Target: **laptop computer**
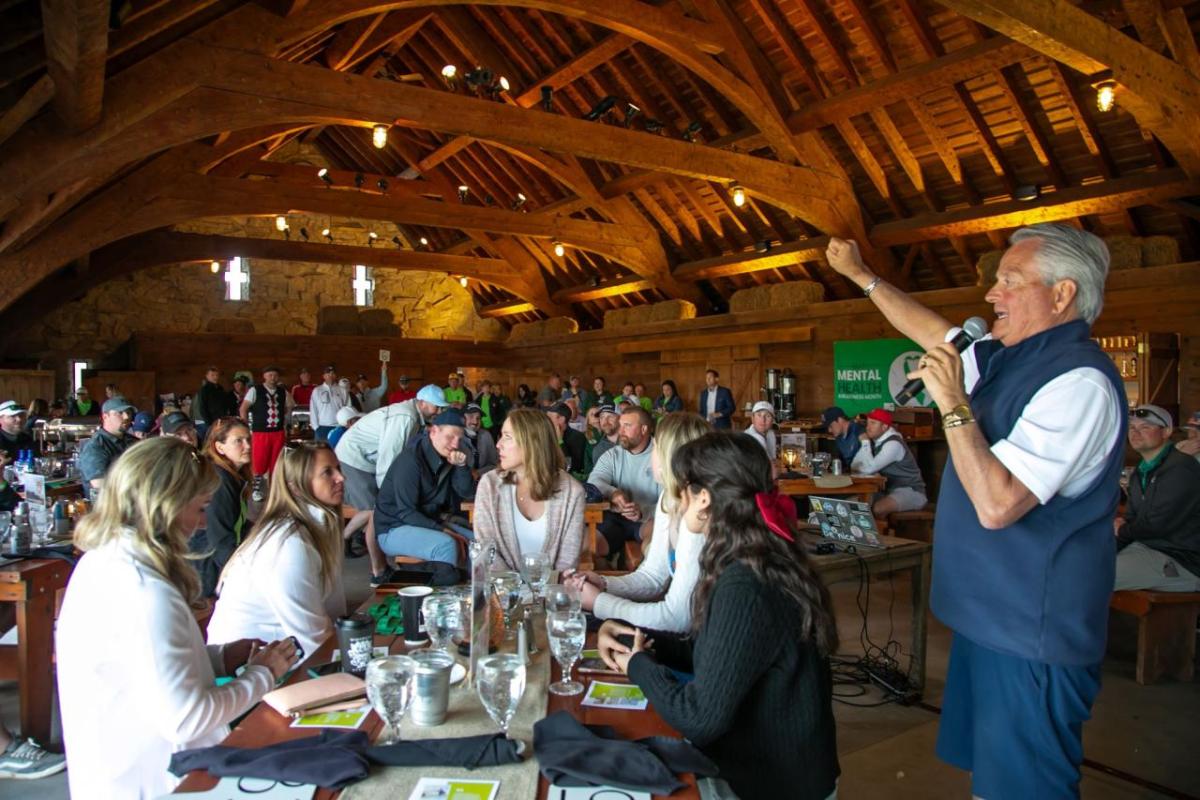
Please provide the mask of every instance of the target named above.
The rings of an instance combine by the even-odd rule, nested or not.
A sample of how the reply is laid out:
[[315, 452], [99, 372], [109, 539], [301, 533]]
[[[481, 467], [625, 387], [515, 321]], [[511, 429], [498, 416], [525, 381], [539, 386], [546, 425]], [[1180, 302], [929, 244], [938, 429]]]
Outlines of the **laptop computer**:
[[879, 532], [869, 504], [838, 498], [811, 496], [809, 500], [811, 513], [815, 516], [823, 537], [859, 547], [884, 547], [879, 538]]

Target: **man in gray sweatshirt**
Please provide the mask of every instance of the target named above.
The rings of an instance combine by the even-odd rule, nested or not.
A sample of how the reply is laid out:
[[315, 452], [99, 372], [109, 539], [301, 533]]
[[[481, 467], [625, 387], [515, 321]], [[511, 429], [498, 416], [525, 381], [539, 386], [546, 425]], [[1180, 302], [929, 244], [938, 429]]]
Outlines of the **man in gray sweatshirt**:
[[652, 418], [644, 409], [634, 406], [621, 413], [619, 427], [619, 446], [611, 448], [600, 457], [588, 478], [588, 482], [597, 488], [611, 505], [598, 529], [603, 537], [597, 544], [597, 555], [604, 556], [610, 553], [622, 553], [625, 541], [641, 539], [641, 525], [652, 518], [660, 489], [653, 477], [651, 462], [653, 439], [651, 434]]

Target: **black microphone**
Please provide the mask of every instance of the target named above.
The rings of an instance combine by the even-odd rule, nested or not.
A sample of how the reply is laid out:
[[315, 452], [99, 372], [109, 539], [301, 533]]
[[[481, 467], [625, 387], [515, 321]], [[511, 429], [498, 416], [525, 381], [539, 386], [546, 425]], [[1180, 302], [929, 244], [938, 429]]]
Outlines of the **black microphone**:
[[[988, 334], [988, 326], [985, 320], [979, 317], [972, 317], [965, 321], [961, 330], [950, 342], [958, 352], [962, 352], [973, 342]], [[895, 395], [896, 405], [905, 405], [913, 398], [924, 390], [924, 383], [922, 379], [917, 378], [908, 381], [899, 393]]]

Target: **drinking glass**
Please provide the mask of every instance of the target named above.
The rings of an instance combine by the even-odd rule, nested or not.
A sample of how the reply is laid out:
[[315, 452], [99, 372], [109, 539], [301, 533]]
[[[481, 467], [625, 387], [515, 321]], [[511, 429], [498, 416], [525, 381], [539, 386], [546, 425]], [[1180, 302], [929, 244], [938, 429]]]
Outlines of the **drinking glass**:
[[503, 614], [506, 641], [514, 639], [516, 635], [513, 625], [513, 618], [516, 611], [520, 606], [520, 595], [522, 584], [522, 577], [518, 572], [503, 571], [491, 574], [491, 588], [498, 601]]
[[586, 634], [586, 620], [581, 612], [559, 611], [547, 613], [547, 631], [551, 651], [562, 670], [562, 680], [549, 685], [548, 689], [551, 693], [568, 696], [581, 693], [584, 689], [582, 683], [571, 680], [571, 674], [574, 664], [580, 658]]
[[521, 570], [533, 593], [533, 601], [536, 606], [549, 578], [551, 566], [549, 555], [541, 552], [535, 552], [522, 555], [521, 562]]
[[413, 699], [417, 664], [411, 657], [400, 655], [393, 655], [372, 660], [366, 669], [366, 685], [368, 698], [373, 708], [387, 724], [391, 736], [380, 740], [379, 744], [392, 744], [400, 741], [400, 728], [401, 722]]
[[526, 678], [526, 670], [521, 656], [512, 654], [499, 654], [482, 658], [478, 661], [476, 683], [478, 695], [485, 709], [494, 722], [499, 725], [503, 734], [507, 737], [509, 724], [515, 714], [525, 688]]
[[546, 613], [567, 611], [572, 613], [581, 611], [581, 598], [579, 593], [574, 587], [564, 584], [552, 584], [545, 587], [544, 594], [546, 601]]
[[455, 594], [449, 592], [427, 596], [422, 603], [422, 610], [428, 634], [431, 640], [431, 649], [449, 651], [454, 636], [461, 633], [463, 624], [461, 599]]

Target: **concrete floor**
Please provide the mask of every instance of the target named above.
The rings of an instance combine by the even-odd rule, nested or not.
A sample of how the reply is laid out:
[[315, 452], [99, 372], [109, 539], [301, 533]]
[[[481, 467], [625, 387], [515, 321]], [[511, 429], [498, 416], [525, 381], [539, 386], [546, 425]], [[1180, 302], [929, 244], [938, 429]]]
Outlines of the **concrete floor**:
[[[1200, 764], [1194, 738], [1200, 718], [1200, 692], [1196, 684], [1165, 683], [1143, 688], [1133, 681], [1133, 663], [1111, 658], [1104, 665], [1103, 686], [1090, 721], [1084, 728], [1086, 758], [1103, 766], [1167, 788], [1173, 793], [1164, 793], [1096, 768], [1085, 767], [1081, 794], [1089, 800], [1165, 800], [1200, 796]], [[971, 797], [967, 775], [936, 760], [934, 753], [938, 716], [927, 709], [889, 705], [865, 709], [835, 702], [842, 775], [838, 796], [845, 798], [940, 800]], [[886, 581], [873, 583], [868, 617], [871, 640], [883, 646], [892, 628], [892, 638], [907, 647], [910, 624], [909, 587], [906, 579], [896, 579], [893, 586]], [[949, 631], [931, 618], [928, 642], [928, 681], [923, 702], [940, 707], [950, 640]], [[856, 584], [832, 586], [844, 653], [849, 656], [861, 651], [858, 644], [862, 618], [855, 604]], [[65, 775], [29, 782], [0, 780], [0, 798], [7, 800], [58, 800], [68, 797]], [[346, 564], [346, 582], [354, 606], [368, 597], [366, 559], [356, 559]], [[17, 717], [16, 684], [0, 682], [0, 720], [13, 727]], [[881, 698], [874, 689], [852, 701], [863, 703]]]

